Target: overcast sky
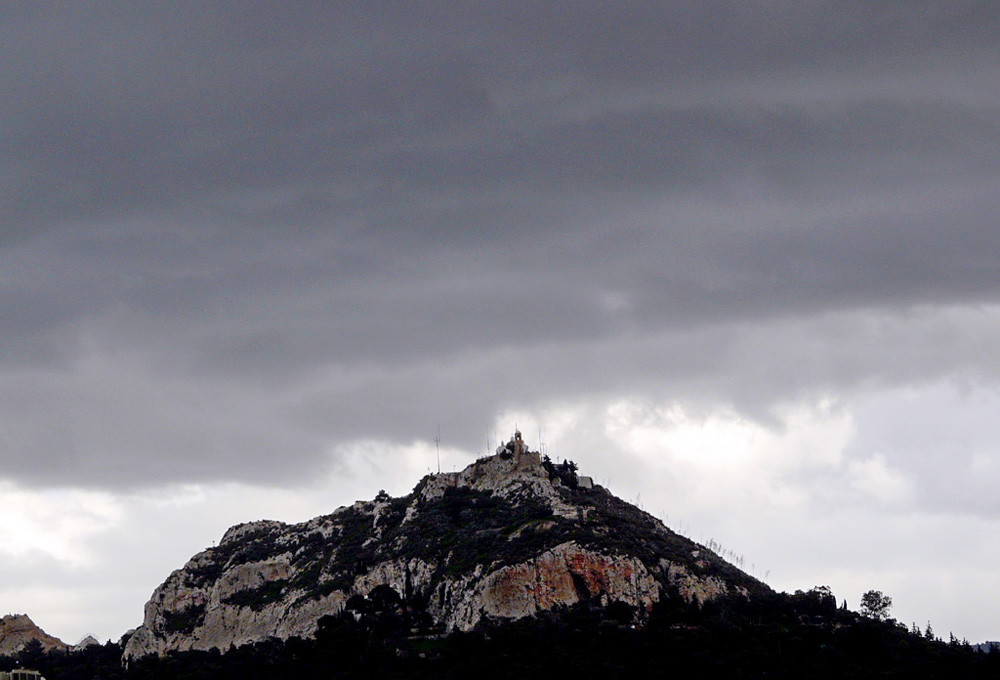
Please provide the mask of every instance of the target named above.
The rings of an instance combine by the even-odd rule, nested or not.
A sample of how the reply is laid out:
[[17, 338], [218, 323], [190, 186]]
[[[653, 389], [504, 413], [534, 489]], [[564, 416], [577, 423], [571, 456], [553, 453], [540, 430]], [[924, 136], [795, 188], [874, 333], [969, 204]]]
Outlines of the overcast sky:
[[301, 521], [384, 490], [402, 496], [436, 463], [434, 437], [440, 425], [443, 469], [462, 468], [520, 426], [531, 445], [579, 463], [582, 471], [700, 541], [717, 541], [778, 590], [828, 585], [853, 608], [871, 587], [893, 596], [897, 618], [975, 641], [1000, 638], [1000, 74], [1000, 7], [991, 2], [573, 2], [518, 3], [5, 3], [0, 10], [0, 590], [0, 612], [27, 612], [43, 629], [72, 643], [89, 633], [112, 640], [141, 622], [143, 605], [160, 581], [237, 522], [266, 518]]

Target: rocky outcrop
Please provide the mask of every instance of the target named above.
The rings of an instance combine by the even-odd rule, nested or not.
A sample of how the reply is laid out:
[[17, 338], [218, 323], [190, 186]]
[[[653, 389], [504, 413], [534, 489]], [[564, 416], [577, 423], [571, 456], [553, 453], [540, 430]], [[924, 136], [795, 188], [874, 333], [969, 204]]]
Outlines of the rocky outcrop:
[[0, 618], [0, 654], [10, 655], [22, 650], [31, 640], [37, 640], [44, 649], [65, 649], [69, 646], [60, 640], [46, 633], [40, 628], [25, 614], [10, 614]]
[[418, 609], [440, 630], [470, 630], [485, 621], [510, 620], [581, 604], [602, 607], [618, 601], [631, 606], [638, 623], [666, 593], [676, 593], [691, 602], [767, 589], [710, 551], [670, 531], [661, 522], [596, 486], [575, 489], [575, 471], [557, 467], [512, 440], [512, 445], [457, 472], [426, 476], [409, 496], [394, 499], [381, 492], [373, 501], [362, 501], [298, 525], [261, 520], [228, 529], [218, 546], [197, 554], [156, 589], [145, 608], [144, 621], [127, 642], [125, 658], [190, 649], [221, 649], [265, 639], [312, 636], [322, 616], [339, 614], [380, 587], [389, 586], [408, 609]]
[[611, 602], [624, 602], [642, 611], [648, 611], [660, 597], [660, 584], [639, 560], [630, 557], [606, 555], [583, 549], [572, 541], [557, 546], [526, 562], [506, 567], [472, 580], [453, 597], [447, 608], [442, 607], [439, 613], [448, 628], [467, 630], [474, 628], [482, 619], [516, 619], [591, 600], [605, 606]]
[[527, 453], [517, 456], [498, 455], [480, 459], [460, 472], [443, 473], [429, 477], [420, 495], [426, 499], [440, 498], [448, 488], [465, 488], [489, 493], [500, 497], [514, 500], [527, 495], [546, 505], [555, 515], [568, 518], [576, 518], [580, 509], [566, 500], [559, 491], [561, 484], [557, 478], [551, 478], [542, 465], [537, 453]]
[[90, 635], [87, 635], [76, 644], [72, 648], [73, 651], [81, 651], [85, 650], [89, 647], [100, 645], [100, 642], [94, 637]]

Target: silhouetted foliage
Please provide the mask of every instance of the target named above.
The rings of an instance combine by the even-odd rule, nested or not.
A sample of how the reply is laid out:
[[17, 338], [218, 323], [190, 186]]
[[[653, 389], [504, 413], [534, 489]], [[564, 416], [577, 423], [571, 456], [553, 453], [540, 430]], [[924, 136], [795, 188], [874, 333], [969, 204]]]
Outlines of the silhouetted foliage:
[[892, 605], [892, 598], [877, 590], [870, 590], [863, 594], [860, 605], [860, 610], [863, 615], [878, 621], [882, 621], [888, 618], [888, 613]]
[[758, 597], [724, 599], [701, 606], [685, 601], [677, 592], [665, 592], [641, 628], [632, 627], [629, 607], [581, 605], [514, 622], [487, 623], [473, 632], [442, 634], [421, 624], [420, 606], [387, 586], [355, 599], [341, 615], [321, 618], [314, 639], [267, 640], [226, 651], [192, 651], [135, 660], [126, 668], [121, 663], [122, 643], [95, 645], [78, 652], [43, 652], [33, 647], [14, 659], [0, 657], [0, 664], [29, 663], [51, 680], [264, 680], [407, 678], [473, 678], [480, 680], [519, 678], [572, 679], [667, 677], [736, 678], [991, 678], [1000, 673], [1000, 653], [975, 653], [970, 646], [933, 641], [896, 624], [866, 617], [829, 605], [833, 595], [823, 586], [792, 594], [770, 593]]
[[[490, 568], [522, 562], [568, 540], [605, 554], [634, 556], [652, 570], [661, 568], [665, 559], [701, 577], [714, 576], [750, 594], [700, 603], [685, 599], [676, 589], [666, 588], [651, 611], [639, 611], [622, 602], [603, 603], [580, 585], [581, 603], [515, 622], [484, 621], [474, 632], [447, 632], [433, 625], [428, 602], [435, 592], [412, 593], [408, 563], [401, 591], [384, 584], [349, 598], [341, 614], [320, 619], [314, 639], [265, 640], [229, 650], [190, 651], [120, 663], [124, 641], [73, 652], [44, 652], [36, 645], [0, 662], [35, 667], [51, 680], [274, 680], [314, 678], [476, 678], [612, 679], [674, 676], [752, 678], [998, 678], [1000, 653], [975, 653], [969, 645], [936, 641], [932, 632], [911, 631], [887, 619], [892, 600], [876, 590], [866, 594], [860, 615], [841, 607], [827, 585], [789, 594], [776, 593], [705, 548], [669, 530], [651, 515], [600, 488], [578, 489], [574, 462], [555, 464], [545, 456], [541, 462], [552, 479], [559, 478], [558, 493], [578, 514], [571, 519], [557, 514], [526, 487], [502, 497], [467, 487], [447, 487], [425, 497], [420, 492], [436, 478], [427, 475], [408, 497], [396, 499], [381, 491], [375, 501], [347, 507], [291, 533], [265, 523], [243, 527], [189, 571], [189, 578], [199, 583], [218, 578], [222, 568], [288, 553], [297, 570], [289, 580], [278, 580], [229, 595], [229, 602], [257, 610], [294, 592], [298, 598], [315, 598], [350, 585], [376, 563], [400, 556], [421, 559], [442, 574], [467, 574], [480, 564]], [[168, 632], [187, 633], [204, 619], [204, 606], [164, 614]], [[411, 502], [418, 510], [405, 520]]]
[[550, 480], [559, 480], [561, 484], [573, 490], [578, 487], [578, 479], [577, 475], [578, 467], [576, 463], [568, 459], [559, 464], [553, 463], [548, 455], [544, 455], [541, 460], [542, 467], [544, 468]]

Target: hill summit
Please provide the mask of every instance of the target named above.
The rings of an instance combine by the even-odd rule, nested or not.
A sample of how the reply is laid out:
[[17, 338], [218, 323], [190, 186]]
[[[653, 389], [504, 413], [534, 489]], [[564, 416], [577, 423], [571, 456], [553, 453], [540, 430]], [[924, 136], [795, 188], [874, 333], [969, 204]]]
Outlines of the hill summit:
[[528, 447], [517, 432], [507, 444], [459, 472], [426, 475], [405, 497], [394, 498], [384, 493], [297, 525], [262, 520], [231, 527], [218, 545], [196, 555], [155, 590], [145, 609], [144, 621], [127, 642], [125, 659], [192, 649], [223, 649], [271, 638], [312, 637], [322, 616], [347, 612], [359, 614], [374, 603], [387, 602], [419, 614], [429, 630], [470, 630], [487, 621], [514, 620], [575, 605], [624, 608], [638, 625], [661, 597], [676, 594], [691, 602], [704, 602], [725, 595], [746, 596], [771, 590], [704, 547], [672, 532], [655, 518], [580, 476], [572, 461], [556, 464]]
[[43, 649], [66, 649], [68, 645], [47, 633], [36, 625], [26, 614], [9, 614], [0, 618], [0, 654], [9, 655], [22, 651], [31, 641], [38, 641]]

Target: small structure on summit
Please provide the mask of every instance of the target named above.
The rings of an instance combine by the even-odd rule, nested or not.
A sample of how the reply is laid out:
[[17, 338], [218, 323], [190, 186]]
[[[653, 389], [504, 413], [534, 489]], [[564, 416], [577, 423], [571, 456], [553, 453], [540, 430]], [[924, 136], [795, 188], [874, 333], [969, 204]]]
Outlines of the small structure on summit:
[[541, 464], [540, 452], [530, 450], [522, 438], [521, 432], [516, 430], [513, 436], [506, 444], [499, 447], [496, 452], [500, 457], [507, 459], [513, 458], [515, 462], [515, 469], [527, 469], [540, 466]]
[[515, 431], [513, 439], [515, 456], [518, 456], [527, 450], [527, 448], [523, 441], [522, 436], [520, 431], [516, 430]]
[[554, 485], [587, 490], [594, 488], [593, 478], [586, 476], [578, 476], [576, 463], [568, 459], [556, 464], [547, 455], [543, 455], [538, 451], [531, 451], [523, 439], [520, 431], [516, 430], [510, 440], [496, 449], [497, 456], [504, 460], [513, 462], [512, 472], [529, 471], [536, 471], [547, 476]]

